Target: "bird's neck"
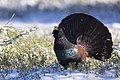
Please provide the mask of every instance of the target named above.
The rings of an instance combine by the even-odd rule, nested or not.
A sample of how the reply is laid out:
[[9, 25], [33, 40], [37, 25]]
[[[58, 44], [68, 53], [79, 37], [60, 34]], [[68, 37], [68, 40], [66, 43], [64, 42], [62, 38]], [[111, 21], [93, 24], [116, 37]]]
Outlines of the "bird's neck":
[[60, 37], [55, 39], [55, 46], [59, 48], [58, 49], [64, 50], [67, 49], [75, 47], [74, 46], [74, 44], [73, 44], [67, 40], [68, 39], [64, 36]]

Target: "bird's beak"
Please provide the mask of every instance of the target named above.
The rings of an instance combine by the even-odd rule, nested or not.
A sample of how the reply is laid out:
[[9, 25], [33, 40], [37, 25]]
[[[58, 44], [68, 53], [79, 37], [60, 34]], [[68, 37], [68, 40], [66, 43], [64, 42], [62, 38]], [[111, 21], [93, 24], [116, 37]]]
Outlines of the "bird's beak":
[[55, 31], [58, 31], [58, 27], [56, 26], [54, 26], [54, 29], [52, 33], [53, 35]]
[[54, 30], [58, 30], [58, 27], [56, 26], [54, 26]]

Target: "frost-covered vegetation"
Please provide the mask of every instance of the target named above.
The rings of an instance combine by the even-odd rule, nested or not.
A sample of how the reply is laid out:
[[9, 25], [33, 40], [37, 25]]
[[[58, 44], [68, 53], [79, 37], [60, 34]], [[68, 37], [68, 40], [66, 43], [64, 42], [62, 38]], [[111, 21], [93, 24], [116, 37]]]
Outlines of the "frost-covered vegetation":
[[[12, 68], [10, 67], [17, 69], [15, 68], [19, 69], [17, 68], [23, 69], [21, 68], [25, 69], [28, 69], [35, 66], [46, 65], [52, 64], [54, 62], [55, 58], [55, 56], [53, 52], [53, 39], [51, 35], [49, 34], [36, 35], [34, 30], [30, 29], [31, 30], [18, 30], [14, 28], [13, 29], [15, 30], [10, 30], [8, 27], [6, 34], [4, 35], [8, 37], [8, 40], [5, 40], [1, 42], [1, 47], [2, 49], [0, 55], [0, 60], [1, 60], [0, 64], [0, 68], [3, 69], [7, 69]], [[3, 29], [0, 31], [4, 30], [2, 31], [4, 32], [0, 34], [2, 35], [7, 30]], [[7, 28], [7, 27], [8, 26], [4, 27]], [[34, 31], [33, 33], [31, 32]]]
[[[78, 68], [75, 68], [73, 64], [70, 64], [69, 69], [68, 67], [68, 72], [65, 72], [64, 68], [57, 62], [56, 57], [53, 51], [53, 40], [54, 40], [50, 31], [46, 33], [42, 34], [39, 33], [39, 29], [36, 27], [32, 28], [34, 29], [25, 30], [19, 29], [19, 30], [15, 28], [7, 26], [5, 26], [0, 28], [0, 32], [1, 32], [0, 36], [3, 36], [3, 33], [6, 38], [2, 39], [0, 45], [1, 50], [0, 55], [0, 79], [26, 79], [24, 80], [35, 79], [41, 79], [43, 75], [44, 76], [49, 73], [54, 73], [58, 72], [59, 74], [63, 72], [65, 74], [63, 75], [68, 75], [68, 73], [72, 74], [73, 72], [77, 70], [78, 72], [95, 74], [96, 75], [103, 75], [107, 72], [105, 71], [111, 71], [115, 72], [113, 74], [109, 74], [109, 77], [111, 77], [115, 78], [120, 76], [120, 56], [117, 48], [119, 43], [116, 42], [114, 47], [113, 45], [114, 50], [110, 59], [104, 61], [104, 62], [93, 59], [89, 59], [88, 61], [80, 63]], [[16, 75], [12, 76], [9, 75], [13, 73]], [[42, 80], [46, 80], [46, 77], [45, 79]], [[10, 78], [8, 77], [10, 76]]]

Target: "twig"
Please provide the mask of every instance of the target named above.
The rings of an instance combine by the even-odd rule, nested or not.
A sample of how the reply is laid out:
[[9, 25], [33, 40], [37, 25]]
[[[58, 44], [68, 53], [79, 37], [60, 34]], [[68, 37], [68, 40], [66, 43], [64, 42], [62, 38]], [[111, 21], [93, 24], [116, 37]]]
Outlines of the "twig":
[[15, 13], [13, 13], [13, 15], [11, 17], [5, 25], [6, 25], [11, 21], [12, 21], [15, 15]]
[[18, 35], [8, 40], [3, 41], [2, 44], [0, 42], [0, 46], [3, 46], [11, 44], [14, 42], [15, 42], [15, 40], [23, 36], [24, 35], [26, 35], [30, 32], [35, 31], [35, 29], [29, 29], [28, 31], [26, 30], [25, 32]]

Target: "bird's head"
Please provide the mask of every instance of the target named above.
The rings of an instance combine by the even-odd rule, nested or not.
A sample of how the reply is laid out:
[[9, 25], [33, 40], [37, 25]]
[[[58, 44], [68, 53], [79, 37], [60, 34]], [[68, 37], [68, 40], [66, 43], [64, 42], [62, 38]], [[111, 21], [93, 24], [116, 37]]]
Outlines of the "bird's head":
[[63, 29], [55, 26], [55, 27], [52, 33], [55, 38], [60, 38], [64, 36], [65, 36]]
[[52, 33], [54, 38], [57, 38], [58, 36], [59, 30], [58, 32], [58, 27], [55, 26], [53, 32]]

